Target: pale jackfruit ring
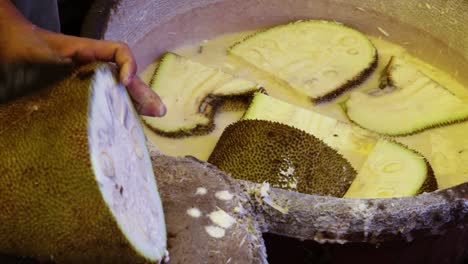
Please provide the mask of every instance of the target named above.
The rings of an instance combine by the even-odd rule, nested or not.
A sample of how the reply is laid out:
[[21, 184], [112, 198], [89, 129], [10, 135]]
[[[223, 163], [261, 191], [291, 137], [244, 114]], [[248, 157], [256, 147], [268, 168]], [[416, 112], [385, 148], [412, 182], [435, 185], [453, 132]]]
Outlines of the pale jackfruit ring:
[[161, 59], [158, 67], [150, 83], [151, 88], [159, 95], [165, 104], [167, 109], [166, 116], [157, 118], [144, 116], [142, 118], [149, 128], [158, 134], [168, 137], [181, 137], [197, 135], [209, 133], [213, 130], [215, 125], [213, 121], [216, 110], [224, 101], [235, 99], [244, 99], [248, 100], [249, 96], [258, 90], [257, 84], [253, 82], [239, 78], [223, 72], [217, 69], [211, 68], [173, 53], [166, 53]]
[[367, 129], [381, 134], [393, 136], [406, 135], [417, 133], [427, 129], [468, 120], [468, 102], [459, 98], [443, 86], [419, 70], [416, 66], [405, 60], [397, 57], [392, 57], [387, 66], [382, 84], [383, 88], [366, 92], [357, 91], [352, 93], [346, 104], [347, 114], [350, 120]]
[[261, 70], [291, 89], [296, 93], [309, 98], [316, 103], [330, 101], [365, 81], [370, 74], [375, 70], [378, 60], [378, 53], [371, 41], [361, 32], [336, 22], [319, 20], [301, 20], [287, 24], [276, 26], [254, 34], [235, 44], [229, 48], [228, 53]]

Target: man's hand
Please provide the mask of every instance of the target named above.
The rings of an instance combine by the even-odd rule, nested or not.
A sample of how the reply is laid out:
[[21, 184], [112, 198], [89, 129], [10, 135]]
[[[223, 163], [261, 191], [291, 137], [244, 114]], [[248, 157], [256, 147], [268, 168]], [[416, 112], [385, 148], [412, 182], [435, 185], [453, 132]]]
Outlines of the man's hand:
[[65, 35], [44, 30], [36, 27], [22, 17], [9, 1], [0, 0], [0, 61], [24, 61], [33, 62], [62, 61], [71, 60], [80, 63], [86, 63], [96, 61], [116, 62], [120, 72], [119, 78], [121, 83], [126, 86], [129, 93], [132, 98], [139, 113], [143, 115], [154, 116], [163, 116], [167, 110], [158, 95], [151, 90], [136, 74], [137, 66], [131, 51], [125, 43], [112, 41], [96, 40]]
[[43, 30], [39, 30], [39, 35], [58, 56], [63, 59], [71, 59], [77, 62], [84, 63], [96, 61], [100, 61], [113, 62], [117, 64], [120, 70], [120, 82], [127, 87], [129, 93], [135, 102], [138, 112], [143, 115], [156, 116], [163, 116], [166, 111], [164, 105], [157, 94], [155, 93], [136, 75], [137, 67], [135, 60], [129, 47], [124, 43], [120, 42], [97, 40], [64, 35]]

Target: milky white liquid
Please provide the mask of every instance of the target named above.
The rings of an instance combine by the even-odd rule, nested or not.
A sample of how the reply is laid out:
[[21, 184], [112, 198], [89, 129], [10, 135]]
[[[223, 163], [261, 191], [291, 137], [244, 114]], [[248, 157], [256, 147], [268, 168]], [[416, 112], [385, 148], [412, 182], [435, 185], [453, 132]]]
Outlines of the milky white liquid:
[[[253, 32], [241, 32], [221, 36], [192, 45], [176, 48], [173, 52], [212, 67], [218, 68], [228, 73], [257, 82], [266, 89], [269, 95], [299, 106], [313, 110], [345, 122], [349, 121], [339, 104], [348, 98], [349, 92], [330, 103], [313, 106], [309, 99], [297, 96], [264, 74], [235, 60], [226, 54], [226, 49]], [[468, 181], [468, 151], [468, 122], [429, 130], [410, 136], [395, 138], [400, 142], [421, 153], [431, 162], [437, 160], [437, 166], [433, 166], [440, 188], [445, 188]], [[173, 156], [183, 156], [190, 155], [202, 160], [207, 160], [225, 127], [241, 118], [244, 111], [219, 111], [215, 118], [216, 129], [207, 135], [187, 137], [179, 139], [167, 138], [156, 134], [145, 126], [145, 132], [149, 140], [159, 148], [163, 153]], [[421, 71], [450, 90], [460, 98], [468, 101], [468, 90], [448, 74], [414, 57], [407, 52], [404, 47], [393, 44], [380, 38], [370, 37], [379, 54], [379, 63], [373, 74], [362, 84], [354, 90], [365, 90], [377, 88], [379, 84], [381, 73], [391, 57], [396, 56], [416, 64]], [[145, 82], [149, 82], [157, 66], [157, 59], [140, 75]]]

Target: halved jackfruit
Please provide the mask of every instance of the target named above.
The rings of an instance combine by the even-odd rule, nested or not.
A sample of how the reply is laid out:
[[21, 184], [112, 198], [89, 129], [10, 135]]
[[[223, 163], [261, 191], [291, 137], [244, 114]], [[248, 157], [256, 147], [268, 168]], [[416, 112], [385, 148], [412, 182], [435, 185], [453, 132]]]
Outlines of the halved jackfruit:
[[283, 123], [304, 131], [318, 138], [337, 151], [351, 163], [356, 170], [359, 170], [369, 154], [378, 140], [376, 136], [356, 126], [342, 122], [327, 116], [282, 101], [261, 93], [256, 93], [253, 98], [251, 104], [244, 115], [243, 119], [250, 120], [265, 120]]
[[189, 60], [173, 53], [167, 53], [162, 59], [158, 68], [151, 82], [151, 88], [161, 97], [167, 108], [167, 113], [163, 118], [142, 117], [146, 124], [157, 133], [165, 136], [174, 137], [188, 136], [210, 132], [214, 128], [213, 118], [216, 108], [222, 101], [234, 98], [238, 99], [250, 95], [258, 89], [257, 85], [253, 82], [232, 76], [217, 69], [211, 68]]
[[384, 198], [412, 196], [422, 192], [429, 192], [437, 189], [437, 185], [433, 174], [427, 162], [422, 156], [415, 152], [406, 148], [400, 144], [381, 139], [370, 154], [367, 160], [348, 190], [344, 197], [349, 198]]
[[34, 257], [47, 262], [51, 260], [55, 263], [161, 263], [166, 253], [166, 232], [163, 212], [141, 124], [124, 87], [117, 83], [108, 67], [101, 66], [95, 71], [94, 67], [87, 66], [49, 90], [0, 106], [0, 215], [0, 254]]
[[364, 128], [383, 134], [393, 136], [410, 134], [419, 132], [425, 129], [468, 119], [468, 102], [461, 100], [441, 85], [418, 70], [416, 66], [394, 56], [389, 63], [383, 85], [389, 85], [377, 91], [363, 92], [353, 92], [346, 103], [347, 111], [349, 118]]
[[313, 136], [293, 127], [274, 122], [259, 120], [243, 120], [233, 124], [226, 128], [209, 159], [209, 162], [217, 166], [222, 170], [229, 173], [236, 178], [260, 183], [266, 181], [272, 186], [310, 194], [342, 197], [349, 187], [356, 174], [352, 166], [339, 154], [320, 140]]
[[264, 71], [286, 83], [301, 95], [309, 97], [316, 102], [328, 101], [363, 82], [373, 71], [377, 64], [377, 51], [369, 39], [360, 32], [336, 22], [316, 20], [307, 20], [274, 27], [253, 35], [234, 45], [227, 52]]

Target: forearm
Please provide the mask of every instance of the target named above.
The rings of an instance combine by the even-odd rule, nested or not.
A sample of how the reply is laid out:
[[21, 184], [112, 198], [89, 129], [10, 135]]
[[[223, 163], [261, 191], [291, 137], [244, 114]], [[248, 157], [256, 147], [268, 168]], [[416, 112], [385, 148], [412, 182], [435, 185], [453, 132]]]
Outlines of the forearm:
[[40, 62], [62, 62], [65, 60], [72, 60], [81, 63], [86, 63], [96, 61], [106, 61], [115, 62], [119, 68], [119, 79], [122, 84], [128, 86], [128, 91], [136, 103], [140, 113], [144, 115], [155, 116], [162, 116], [166, 112], [164, 105], [154, 91], [153, 91], [135, 75], [137, 70], [136, 62], [130, 49], [126, 44], [121, 42], [87, 39], [78, 37], [68, 36], [45, 30], [35, 26], [24, 17], [9, 0], [0, 0], [0, 62], [31, 62], [35, 63]]
[[16, 8], [10, 0], [0, 0], [0, 29], [5, 30], [7, 30], [13, 26], [15, 27], [20, 26], [32, 26], [32, 24], [26, 19], [23, 16]]
[[51, 61], [56, 60], [56, 56], [52, 50], [48, 46], [38, 35], [39, 29], [26, 19], [16, 8], [10, 0], [0, 0], [0, 61]]

